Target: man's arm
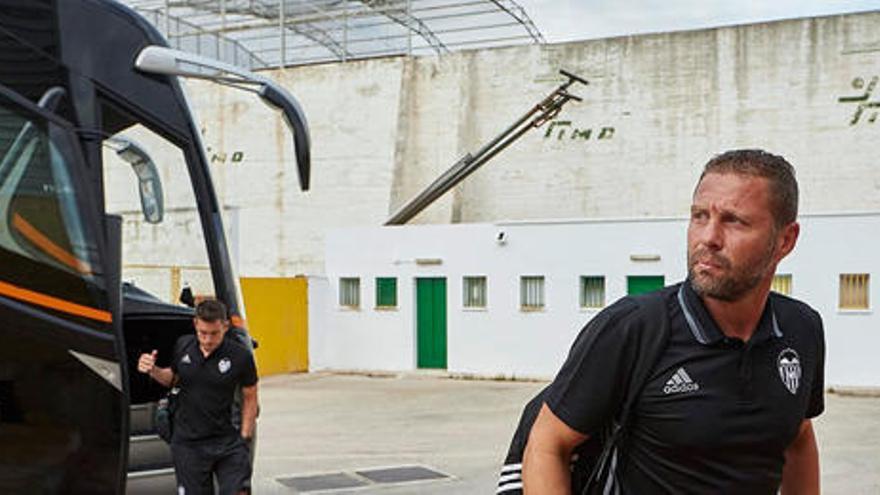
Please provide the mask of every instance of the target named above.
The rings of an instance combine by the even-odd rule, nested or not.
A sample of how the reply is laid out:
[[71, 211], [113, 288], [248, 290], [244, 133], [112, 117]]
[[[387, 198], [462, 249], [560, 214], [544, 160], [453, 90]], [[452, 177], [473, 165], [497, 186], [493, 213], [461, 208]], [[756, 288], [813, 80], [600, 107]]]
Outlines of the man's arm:
[[140, 356], [138, 363], [138, 371], [148, 375], [156, 381], [166, 387], [171, 387], [175, 380], [175, 376], [173, 370], [169, 368], [160, 368], [154, 365], [157, 355], [157, 351], [155, 350], [148, 354], [145, 353]]
[[241, 388], [242, 396], [241, 437], [247, 440], [252, 439], [255, 429], [255, 422], [258, 410], [258, 405], [257, 384]]
[[571, 491], [570, 467], [572, 451], [589, 437], [571, 428], [555, 415], [545, 403], [542, 407], [531, 429], [524, 456], [522, 470], [525, 494], [569, 495]]
[[817, 444], [811, 420], [806, 418], [801, 424], [798, 435], [785, 451], [785, 461], [782, 480], [782, 495], [818, 495], [820, 491], [819, 460]]

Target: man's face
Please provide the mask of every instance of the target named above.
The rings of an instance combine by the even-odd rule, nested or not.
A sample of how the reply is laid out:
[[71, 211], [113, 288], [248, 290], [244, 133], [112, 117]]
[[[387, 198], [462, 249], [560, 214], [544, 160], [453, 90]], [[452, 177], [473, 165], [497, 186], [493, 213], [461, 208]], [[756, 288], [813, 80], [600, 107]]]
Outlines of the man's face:
[[195, 318], [194, 323], [199, 344], [202, 351], [209, 354], [215, 350], [222, 342], [228, 327], [227, 321], [219, 320], [210, 322]]
[[762, 282], [769, 282], [779, 261], [793, 248], [798, 229], [797, 224], [793, 223], [780, 229], [775, 227], [769, 184], [766, 178], [730, 173], [708, 173], [698, 185], [694, 195], [688, 232], [688, 269], [691, 282], [697, 294], [725, 301], [736, 301]]

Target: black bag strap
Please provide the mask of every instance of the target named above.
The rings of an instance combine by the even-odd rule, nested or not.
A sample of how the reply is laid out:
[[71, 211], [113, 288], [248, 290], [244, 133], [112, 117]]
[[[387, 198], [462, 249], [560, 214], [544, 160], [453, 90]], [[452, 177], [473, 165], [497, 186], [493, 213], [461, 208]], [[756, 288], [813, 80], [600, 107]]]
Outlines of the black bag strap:
[[[611, 422], [599, 436], [599, 442], [586, 441], [575, 450], [579, 461], [573, 460], [573, 487], [584, 487], [582, 493], [596, 493], [597, 481], [612, 478], [616, 465], [616, 445], [620, 442], [633, 407], [659, 358], [667, 346], [669, 331], [669, 322], [665, 299], [659, 292], [631, 298], [639, 306], [638, 313], [644, 331], [639, 334], [639, 358], [636, 363], [617, 421]], [[499, 478], [497, 490], [498, 495], [520, 495], [522, 491], [522, 462], [530, 430], [544, 402], [549, 387], [545, 387], [528, 402], [524, 408], [509, 447]]]
[[619, 489], [615, 476], [617, 465], [617, 454], [633, 409], [653, 370], [668, 345], [670, 325], [666, 303], [661, 291], [633, 297], [643, 311], [640, 311], [641, 324], [645, 330], [640, 334], [639, 343], [640, 350], [619, 417], [608, 425], [603, 436], [603, 449], [587, 480], [581, 494], [585, 495], [596, 493], [607, 495], [618, 493]]

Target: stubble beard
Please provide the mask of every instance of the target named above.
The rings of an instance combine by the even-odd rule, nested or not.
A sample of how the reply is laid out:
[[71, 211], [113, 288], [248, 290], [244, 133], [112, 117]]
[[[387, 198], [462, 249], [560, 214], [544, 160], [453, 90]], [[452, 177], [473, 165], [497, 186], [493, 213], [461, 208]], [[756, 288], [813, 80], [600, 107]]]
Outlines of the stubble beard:
[[[719, 254], [710, 253], [705, 247], [688, 253], [688, 272], [691, 286], [698, 295], [729, 302], [737, 301], [759, 284], [773, 268], [773, 254], [775, 236], [771, 236], [764, 253], [758, 259], [739, 267], [734, 267], [731, 261]], [[712, 276], [696, 273], [694, 266], [698, 260], [708, 260], [726, 270], [730, 275]]]

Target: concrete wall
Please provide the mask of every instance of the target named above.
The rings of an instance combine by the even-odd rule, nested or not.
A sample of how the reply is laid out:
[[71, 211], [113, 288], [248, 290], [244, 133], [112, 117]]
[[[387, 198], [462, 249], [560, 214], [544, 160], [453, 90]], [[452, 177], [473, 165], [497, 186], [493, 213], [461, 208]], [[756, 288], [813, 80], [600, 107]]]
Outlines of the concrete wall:
[[[607, 303], [625, 295], [627, 275], [664, 275], [668, 284], [681, 280], [685, 274], [685, 219], [659, 219], [655, 220], [512, 223], [341, 229], [329, 232], [327, 244], [327, 282], [323, 290], [323, 311], [311, 325], [313, 341], [320, 340], [321, 344], [310, 348], [312, 369], [410, 370], [416, 368], [415, 280], [420, 277], [447, 277], [448, 371], [489, 375], [548, 377], [556, 372], [577, 332], [597, 311], [579, 309], [579, 275], [605, 275]], [[873, 355], [880, 346], [880, 320], [874, 312], [880, 302], [879, 291], [871, 287], [869, 311], [838, 310], [838, 282], [840, 273], [869, 273], [874, 286], [880, 274], [880, 262], [874, 252], [880, 230], [880, 214], [861, 215], [807, 216], [802, 218], [802, 235], [795, 252], [779, 266], [778, 273], [792, 274], [792, 295], [809, 303], [824, 316], [828, 351], [827, 378], [828, 385], [880, 386], [880, 364]], [[519, 304], [519, 276], [544, 275], [546, 287], [546, 307], [541, 311], [521, 311]], [[489, 296], [485, 311], [462, 308], [462, 276], [486, 275]], [[375, 309], [375, 277], [398, 277], [398, 307], [392, 311]], [[361, 307], [356, 310], [340, 307], [338, 301], [339, 277], [361, 277]], [[659, 255], [659, 261], [633, 261], [631, 255]], [[442, 260], [440, 265], [420, 265], [417, 260]], [[507, 242], [500, 245], [496, 240], [499, 231], [504, 231]]]
[[541, 46], [525, 46], [454, 53], [443, 57], [391, 58], [302, 67], [264, 74], [280, 81], [301, 100], [311, 123], [314, 159], [312, 192], [297, 192], [291, 145], [281, 120], [251, 95], [204, 83], [189, 83], [190, 94], [204, 128], [220, 195], [230, 207], [240, 209], [241, 273], [248, 276], [282, 276], [323, 272], [323, 235], [326, 228], [380, 224], [393, 211], [464, 154], [494, 136], [561, 82], [556, 70], [564, 68], [590, 79], [590, 87], [573, 89], [586, 100], [568, 105], [556, 121], [529, 133], [416, 219], [416, 223], [484, 222], [512, 219], [647, 217], [678, 215], [685, 211], [699, 166], [713, 153], [733, 147], [764, 147], [788, 156], [797, 167], [803, 191], [802, 204], [804, 212], [874, 211], [880, 208], [880, 168], [872, 146], [878, 127], [875, 109], [864, 111], [855, 119], [858, 106], [880, 100], [880, 93], [870, 82], [880, 75], [880, 12], [691, 31], [615, 38]]

